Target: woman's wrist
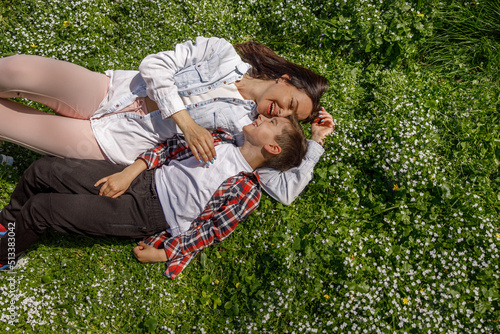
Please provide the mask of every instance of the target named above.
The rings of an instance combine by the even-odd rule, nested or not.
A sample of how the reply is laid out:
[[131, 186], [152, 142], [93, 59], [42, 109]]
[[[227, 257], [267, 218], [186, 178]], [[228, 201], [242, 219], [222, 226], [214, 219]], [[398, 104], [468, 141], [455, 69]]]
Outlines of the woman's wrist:
[[324, 137], [317, 135], [312, 135], [310, 139], [313, 141], [317, 142], [319, 145], [323, 146], [324, 144]]
[[183, 133], [184, 133], [187, 128], [192, 124], [196, 124], [189, 114], [188, 113], [186, 109], [184, 109], [175, 113], [171, 116], [170, 116], [179, 127]]

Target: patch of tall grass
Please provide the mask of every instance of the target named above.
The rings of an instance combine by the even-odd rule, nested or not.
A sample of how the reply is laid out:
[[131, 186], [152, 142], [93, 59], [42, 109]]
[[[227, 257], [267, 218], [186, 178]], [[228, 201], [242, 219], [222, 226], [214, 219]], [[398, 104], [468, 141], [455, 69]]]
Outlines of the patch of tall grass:
[[436, 14], [439, 19], [434, 21], [434, 34], [422, 44], [420, 53], [426, 63], [437, 66], [458, 76], [463, 76], [466, 72], [474, 71], [489, 72], [494, 79], [498, 79], [500, 74], [500, 1], [473, 2], [449, 1], [440, 6]]

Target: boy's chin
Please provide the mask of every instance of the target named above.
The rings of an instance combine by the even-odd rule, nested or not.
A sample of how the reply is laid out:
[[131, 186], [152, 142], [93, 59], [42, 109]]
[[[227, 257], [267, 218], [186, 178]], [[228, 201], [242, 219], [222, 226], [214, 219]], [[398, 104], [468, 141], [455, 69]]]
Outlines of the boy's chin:
[[253, 123], [248, 125], [247, 125], [242, 128], [244, 134], [246, 135], [246, 134], [250, 129], [254, 127]]

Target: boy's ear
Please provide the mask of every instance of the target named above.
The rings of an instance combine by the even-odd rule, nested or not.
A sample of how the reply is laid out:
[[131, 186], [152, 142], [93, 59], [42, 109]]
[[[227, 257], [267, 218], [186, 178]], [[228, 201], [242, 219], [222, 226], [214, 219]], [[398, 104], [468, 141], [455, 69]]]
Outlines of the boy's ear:
[[280, 145], [276, 144], [266, 144], [264, 147], [264, 148], [269, 154], [276, 155], [281, 153], [281, 149]]
[[285, 74], [280, 77], [283, 78], [287, 80], [291, 80], [291, 78], [289, 74]]

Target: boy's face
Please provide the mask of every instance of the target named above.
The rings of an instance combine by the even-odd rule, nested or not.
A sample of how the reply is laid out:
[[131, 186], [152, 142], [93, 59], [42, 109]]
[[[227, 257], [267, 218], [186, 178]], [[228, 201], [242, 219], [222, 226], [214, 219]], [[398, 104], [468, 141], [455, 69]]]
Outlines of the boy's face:
[[263, 147], [270, 144], [273, 145], [277, 145], [275, 138], [283, 133], [283, 129], [284, 129], [290, 126], [290, 122], [287, 118], [277, 117], [269, 118], [259, 115], [257, 119], [251, 124], [244, 127], [243, 130], [245, 136], [245, 140], [251, 143], [255, 146]]

